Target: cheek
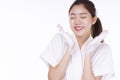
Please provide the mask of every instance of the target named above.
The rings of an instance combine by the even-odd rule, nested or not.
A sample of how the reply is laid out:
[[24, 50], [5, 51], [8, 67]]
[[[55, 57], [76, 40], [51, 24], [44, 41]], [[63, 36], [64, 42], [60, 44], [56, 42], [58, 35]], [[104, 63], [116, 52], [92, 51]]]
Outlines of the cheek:
[[85, 30], [90, 31], [91, 31], [92, 23], [92, 21], [88, 19], [89, 20], [84, 21], [84, 24]]
[[92, 25], [92, 21], [93, 20], [89, 19], [85, 21], [84, 22], [85, 26], [91, 27]]
[[70, 28], [73, 32], [74, 30], [73, 25], [74, 27], [74, 22], [70, 20], [69, 19], [70, 27]]
[[69, 20], [70, 26], [71, 28], [74, 24], [73, 20]]

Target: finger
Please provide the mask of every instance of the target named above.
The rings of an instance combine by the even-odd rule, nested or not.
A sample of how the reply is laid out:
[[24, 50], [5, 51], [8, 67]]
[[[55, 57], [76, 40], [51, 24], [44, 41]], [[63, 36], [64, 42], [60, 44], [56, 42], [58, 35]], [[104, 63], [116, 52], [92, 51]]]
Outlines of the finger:
[[70, 42], [71, 40], [69, 34], [65, 32], [60, 24], [58, 24], [57, 27], [58, 29], [67, 41]]
[[65, 32], [63, 28], [59, 23], [57, 26], [57, 27], [60, 32], [64, 33]]
[[73, 46], [74, 44], [74, 42], [71, 38], [69, 34], [70, 33], [65, 32], [60, 24], [58, 24], [57, 27], [59, 31], [60, 31], [62, 35], [66, 40], [66, 42], [67, 42], [69, 46]]

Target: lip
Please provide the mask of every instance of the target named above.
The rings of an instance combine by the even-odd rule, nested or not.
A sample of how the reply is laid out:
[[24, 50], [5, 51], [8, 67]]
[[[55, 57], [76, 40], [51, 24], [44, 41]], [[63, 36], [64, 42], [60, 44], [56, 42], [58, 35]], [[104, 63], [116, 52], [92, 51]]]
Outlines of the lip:
[[77, 31], [79, 31], [83, 30], [84, 27], [82, 26], [76, 26], [73, 28]]

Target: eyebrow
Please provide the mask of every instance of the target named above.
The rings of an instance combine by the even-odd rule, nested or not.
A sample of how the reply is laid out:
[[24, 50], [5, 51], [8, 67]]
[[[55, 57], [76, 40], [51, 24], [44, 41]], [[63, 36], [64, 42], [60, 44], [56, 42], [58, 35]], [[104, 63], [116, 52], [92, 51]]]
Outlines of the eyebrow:
[[[79, 13], [79, 15], [88, 14], [86, 13]], [[75, 15], [75, 13], [70, 13], [70, 15]]]

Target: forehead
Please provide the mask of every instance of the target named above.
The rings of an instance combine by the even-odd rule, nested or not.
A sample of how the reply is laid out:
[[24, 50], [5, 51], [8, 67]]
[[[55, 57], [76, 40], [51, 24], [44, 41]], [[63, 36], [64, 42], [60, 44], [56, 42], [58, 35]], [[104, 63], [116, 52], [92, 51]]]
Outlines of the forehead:
[[90, 14], [88, 10], [81, 4], [79, 5], [74, 5], [70, 11], [70, 15], [77, 14]]

